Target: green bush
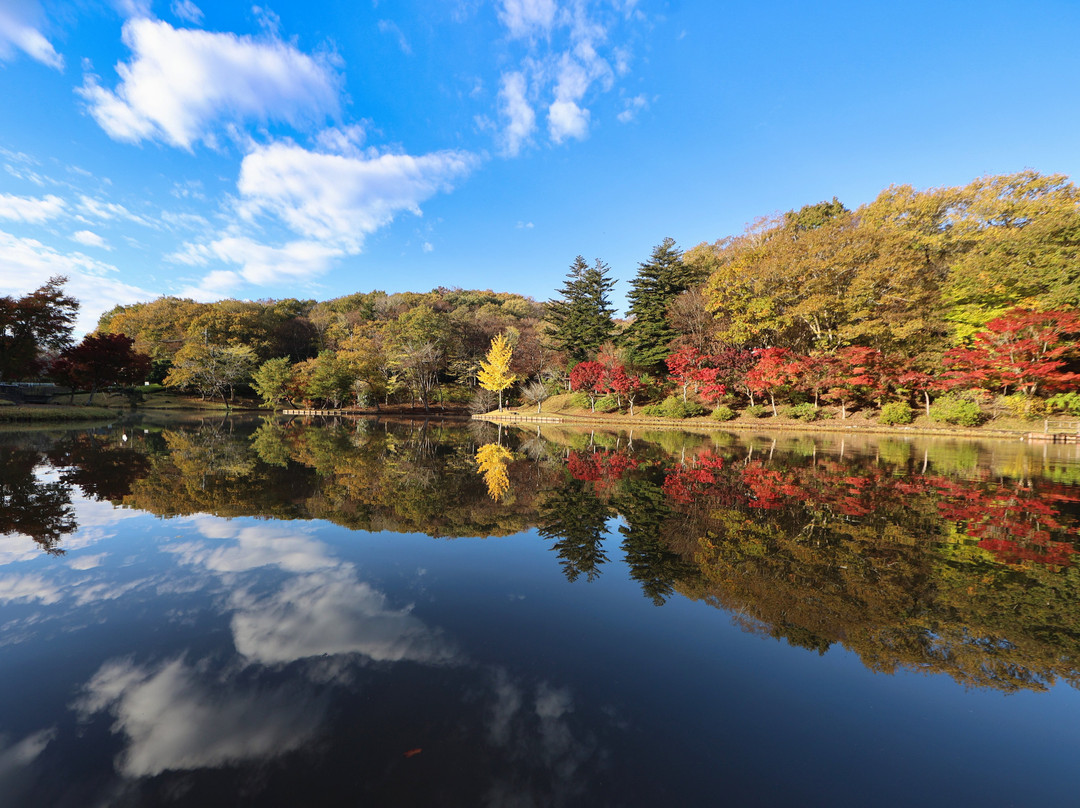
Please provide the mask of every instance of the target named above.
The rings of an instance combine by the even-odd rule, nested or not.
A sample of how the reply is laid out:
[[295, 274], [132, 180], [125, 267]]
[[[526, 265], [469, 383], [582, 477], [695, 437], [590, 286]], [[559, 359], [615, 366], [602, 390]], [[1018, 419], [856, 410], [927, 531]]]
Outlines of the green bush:
[[1047, 408], [1052, 412], [1066, 412], [1072, 415], [1076, 415], [1080, 416], [1080, 394], [1076, 391], [1069, 392], [1055, 395], [1046, 400]]
[[596, 400], [595, 410], [598, 412], [609, 413], [619, 410], [619, 406], [617, 398], [615, 396], [607, 395]]
[[588, 396], [582, 392], [575, 392], [569, 397], [568, 402], [572, 407], [584, 409], [591, 409], [591, 407]]
[[736, 417], [735, 413], [728, 405], [721, 404], [714, 409], [711, 414], [712, 418], [719, 421], [729, 421]]
[[812, 403], [808, 402], [793, 405], [788, 408], [787, 416], [807, 422], [815, 421], [819, 416], [819, 409]]
[[759, 418], [764, 417], [767, 411], [766, 407], [762, 405], [750, 405], [743, 410], [744, 414], [752, 418]]
[[978, 405], [973, 401], [951, 394], [947, 394], [934, 401], [930, 408], [930, 418], [935, 421], [963, 426], [977, 426], [985, 420], [985, 416]]
[[642, 414], [649, 416], [655, 416], [680, 419], [700, 416], [707, 412], [703, 406], [695, 402], [684, 402], [678, 395], [670, 395], [661, 404], [648, 405], [642, 408]]
[[879, 422], [884, 425], [897, 425], [910, 424], [914, 418], [913, 410], [909, 404], [901, 401], [902, 402], [891, 402], [884, 405], [881, 409], [879, 417]]

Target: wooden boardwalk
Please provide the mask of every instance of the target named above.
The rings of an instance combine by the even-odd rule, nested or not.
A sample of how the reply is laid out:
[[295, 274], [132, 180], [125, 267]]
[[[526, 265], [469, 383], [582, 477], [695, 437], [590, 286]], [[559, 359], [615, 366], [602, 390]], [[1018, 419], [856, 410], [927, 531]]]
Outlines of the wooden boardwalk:
[[1041, 432], [1028, 432], [1026, 438], [1029, 442], [1046, 443], [1080, 443], [1080, 421], [1066, 421], [1045, 419], [1044, 428]]

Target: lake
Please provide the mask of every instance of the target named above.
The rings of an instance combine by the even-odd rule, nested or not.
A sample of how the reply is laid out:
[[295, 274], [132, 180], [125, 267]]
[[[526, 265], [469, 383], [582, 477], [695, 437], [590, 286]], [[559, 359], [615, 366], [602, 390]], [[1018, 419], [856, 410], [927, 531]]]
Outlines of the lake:
[[85, 431], [0, 432], [0, 804], [7, 806], [655, 806], [1075, 805], [1080, 728], [1080, 457], [1077, 446], [829, 434], [623, 433], [364, 420], [325, 424], [219, 418], [171, 423], [131, 422]]

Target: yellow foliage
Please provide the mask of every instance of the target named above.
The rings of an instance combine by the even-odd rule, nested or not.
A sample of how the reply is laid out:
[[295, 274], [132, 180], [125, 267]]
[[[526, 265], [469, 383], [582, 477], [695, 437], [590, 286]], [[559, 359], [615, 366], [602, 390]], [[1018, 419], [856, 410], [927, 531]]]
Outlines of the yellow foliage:
[[502, 406], [502, 391], [509, 387], [517, 378], [509, 371], [512, 354], [512, 348], [504, 334], [500, 334], [492, 339], [491, 345], [485, 359], [481, 361], [477, 379], [483, 389], [500, 393], [500, 410]]
[[507, 470], [507, 463], [512, 457], [512, 453], [498, 444], [490, 443], [479, 448], [476, 454], [476, 461], [479, 467], [478, 472], [484, 475], [484, 480], [491, 498], [497, 501], [503, 497], [509, 489], [509, 480]]

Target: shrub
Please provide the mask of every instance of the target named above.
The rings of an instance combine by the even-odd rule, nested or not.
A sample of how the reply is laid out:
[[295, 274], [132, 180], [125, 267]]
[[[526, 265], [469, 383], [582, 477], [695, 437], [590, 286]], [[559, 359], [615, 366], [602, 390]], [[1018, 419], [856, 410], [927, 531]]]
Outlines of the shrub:
[[711, 414], [712, 418], [719, 421], [728, 421], [733, 419], [736, 415], [734, 411], [727, 405], [721, 404], [714, 409]]
[[998, 397], [995, 404], [1003, 409], [1010, 415], [1014, 417], [1034, 420], [1043, 417], [1053, 410], [1050, 402], [1017, 393]]
[[1068, 391], [1070, 392], [1054, 395], [1046, 401], [1046, 406], [1050, 412], [1067, 412], [1072, 415], [1080, 415], [1080, 394], [1076, 391]]
[[934, 401], [930, 408], [930, 418], [935, 421], [964, 426], [976, 426], [986, 419], [978, 404], [973, 401], [965, 399], [953, 394], [947, 394]]
[[819, 409], [812, 403], [807, 402], [793, 405], [788, 409], [788, 416], [800, 420], [807, 422], [815, 421], [819, 416]]
[[[595, 410], [598, 412], [609, 413], [619, 410], [618, 399], [614, 396], [610, 395], [606, 395], [596, 400]], [[585, 406], [588, 406], [587, 401]]]
[[889, 402], [880, 409], [879, 422], [884, 425], [897, 425], [910, 424], [914, 418], [914, 414], [910, 405], [906, 402]]
[[584, 392], [575, 392], [569, 397], [568, 402], [569, 405], [575, 408], [584, 409], [591, 409], [589, 398]]
[[670, 395], [661, 404], [647, 405], [641, 409], [644, 415], [679, 419], [703, 415], [706, 411], [703, 406], [695, 402], [684, 402], [678, 395]]
[[767, 411], [766, 407], [762, 405], [750, 405], [743, 410], [744, 414], [752, 418], [763, 418]]

